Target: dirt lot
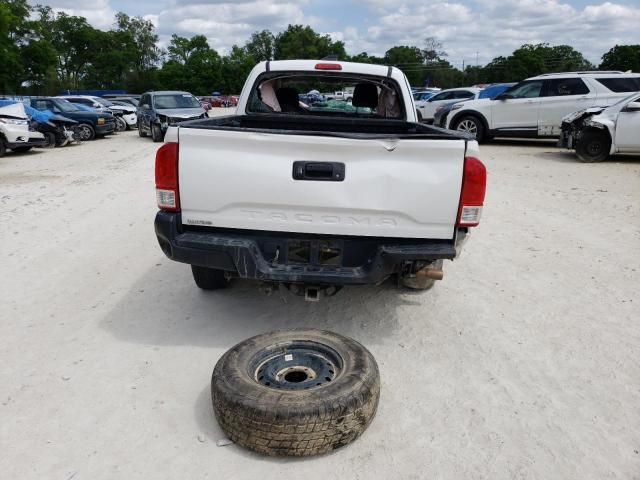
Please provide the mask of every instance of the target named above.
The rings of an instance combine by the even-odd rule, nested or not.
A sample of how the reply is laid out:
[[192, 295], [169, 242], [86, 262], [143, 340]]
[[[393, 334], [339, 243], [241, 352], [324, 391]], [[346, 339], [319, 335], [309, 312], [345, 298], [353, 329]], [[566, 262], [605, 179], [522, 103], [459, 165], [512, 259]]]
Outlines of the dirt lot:
[[[189, 267], [166, 260], [156, 243], [152, 224], [155, 211], [153, 164], [156, 145], [132, 132], [82, 145], [0, 158], [0, 293], [0, 473], [5, 479], [281, 479], [640, 479], [640, 324], [638, 290], [640, 283], [640, 157], [622, 157], [608, 163], [585, 165], [547, 142], [495, 142], [481, 148], [490, 176], [484, 219], [466, 246], [462, 259], [446, 265], [445, 278], [427, 295], [399, 292], [391, 286], [350, 288], [316, 305], [289, 295], [261, 295], [254, 284], [238, 282], [228, 291], [205, 293], [194, 287]], [[370, 349], [379, 362], [382, 379], [381, 407], [371, 427], [358, 442], [324, 457], [303, 460], [263, 459], [234, 446], [218, 447], [215, 442], [223, 436], [212, 415], [208, 382], [214, 364], [225, 350], [246, 337], [269, 330], [310, 325], [352, 336]]]

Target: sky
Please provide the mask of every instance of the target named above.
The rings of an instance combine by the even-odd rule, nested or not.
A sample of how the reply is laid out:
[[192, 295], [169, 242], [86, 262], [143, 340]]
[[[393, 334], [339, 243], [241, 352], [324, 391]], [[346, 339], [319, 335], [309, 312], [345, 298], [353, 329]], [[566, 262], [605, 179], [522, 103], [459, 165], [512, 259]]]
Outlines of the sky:
[[569, 44], [581, 52], [597, 66], [603, 54], [616, 44], [640, 44], [640, 0], [481, 0], [444, 2], [420, 0], [190, 0], [39, 0], [30, 2], [49, 5], [56, 10], [86, 17], [93, 26], [103, 29], [111, 29], [116, 11], [149, 19], [156, 25], [161, 46], [166, 46], [172, 33], [188, 37], [197, 34], [205, 34], [211, 46], [224, 55], [233, 44], [243, 45], [254, 31], [268, 29], [275, 33], [285, 29], [289, 23], [309, 25], [316, 31], [345, 42], [347, 53], [354, 54], [365, 51], [380, 56], [389, 48], [396, 45], [421, 46], [425, 37], [435, 37], [442, 43], [451, 63], [460, 68], [463, 61], [465, 65], [485, 64], [496, 56], [509, 54], [524, 43]]

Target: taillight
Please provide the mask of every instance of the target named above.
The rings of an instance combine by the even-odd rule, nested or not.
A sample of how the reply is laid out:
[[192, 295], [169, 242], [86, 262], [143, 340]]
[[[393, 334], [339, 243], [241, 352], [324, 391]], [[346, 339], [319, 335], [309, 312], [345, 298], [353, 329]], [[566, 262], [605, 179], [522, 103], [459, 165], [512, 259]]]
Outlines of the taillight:
[[461, 194], [457, 222], [457, 226], [462, 227], [473, 227], [479, 224], [486, 188], [486, 168], [480, 160], [474, 157], [465, 157]]
[[178, 185], [178, 143], [166, 143], [158, 149], [156, 154], [155, 175], [157, 204], [161, 210], [171, 212], [176, 212], [180, 211], [180, 203]]

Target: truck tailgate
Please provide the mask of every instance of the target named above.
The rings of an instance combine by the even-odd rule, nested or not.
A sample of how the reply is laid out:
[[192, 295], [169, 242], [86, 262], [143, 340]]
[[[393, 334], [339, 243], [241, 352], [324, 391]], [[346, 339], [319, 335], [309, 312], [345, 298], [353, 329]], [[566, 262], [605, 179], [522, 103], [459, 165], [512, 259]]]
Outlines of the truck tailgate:
[[[436, 239], [453, 238], [462, 181], [465, 141], [460, 139], [358, 139], [323, 136], [278, 134], [190, 128], [179, 128], [179, 185], [183, 224], [227, 228], [318, 234]], [[345, 165], [344, 181], [294, 180], [293, 163], [300, 162], [339, 162]]]

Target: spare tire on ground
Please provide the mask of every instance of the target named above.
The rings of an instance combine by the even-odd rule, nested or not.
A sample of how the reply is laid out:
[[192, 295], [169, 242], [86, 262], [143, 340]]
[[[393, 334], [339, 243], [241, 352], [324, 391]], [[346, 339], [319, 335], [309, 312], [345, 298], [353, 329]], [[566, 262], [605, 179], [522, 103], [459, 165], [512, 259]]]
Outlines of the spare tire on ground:
[[379, 372], [375, 359], [368, 350], [356, 341], [331, 332], [311, 329], [293, 329], [259, 335], [242, 342], [226, 352], [216, 365], [212, 377], [212, 396], [214, 412], [223, 431], [235, 443], [259, 453], [274, 456], [307, 456], [325, 453], [350, 443], [366, 430], [376, 413], [380, 390]]

